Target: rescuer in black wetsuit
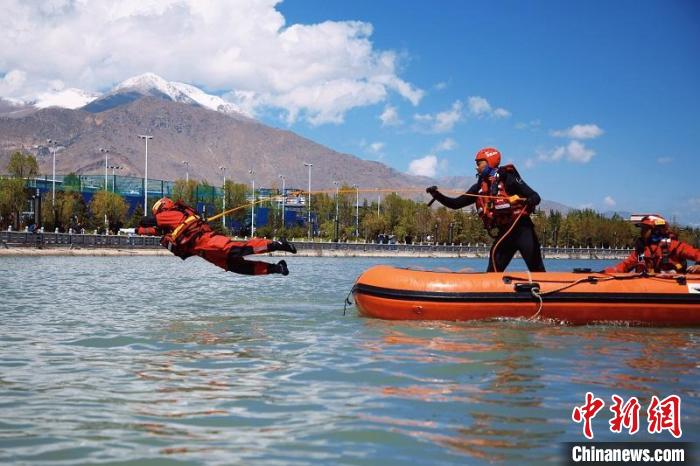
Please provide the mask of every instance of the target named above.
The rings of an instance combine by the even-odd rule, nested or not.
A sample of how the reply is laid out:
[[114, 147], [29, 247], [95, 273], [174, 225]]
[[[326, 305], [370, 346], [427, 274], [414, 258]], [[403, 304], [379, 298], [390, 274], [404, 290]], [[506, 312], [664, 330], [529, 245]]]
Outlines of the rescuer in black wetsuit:
[[[538, 238], [535, 232], [534, 225], [529, 215], [541, 201], [540, 196], [523, 181], [513, 165], [499, 166], [501, 158], [500, 152], [493, 148], [484, 148], [477, 153], [475, 160], [477, 165], [478, 181], [466, 193], [455, 198], [448, 197], [439, 192], [435, 185], [425, 189], [438, 202], [451, 209], [458, 209], [475, 204], [486, 229], [495, 240], [491, 248], [487, 272], [502, 271], [508, 266], [516, 252], [519, 251], [530, 271], [535, 272], [545, 271]], [[493, 196], [493, 198], [479, 197], [472, 195]], [[495, 236], [490, 233], [494, 230], [497, 232]]]

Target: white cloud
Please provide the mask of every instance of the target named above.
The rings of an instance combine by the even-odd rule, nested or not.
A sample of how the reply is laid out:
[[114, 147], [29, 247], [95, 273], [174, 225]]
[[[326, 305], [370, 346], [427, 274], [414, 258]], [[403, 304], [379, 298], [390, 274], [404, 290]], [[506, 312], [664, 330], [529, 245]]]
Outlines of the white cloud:
[[0, 97], [11, 97], [17, 93], [23, 86], [26, 81], [26, 73], [22, 71], [14, 69], [6, 73], [0, 80]]
[[671, 157], [661, 157], [657, 158], [657, 163], [663, 165], [671, 163], [673, 160], [673, 158]]
[[382, 122], [382, 126], [397, 126], [403, 123], [400, 118], [397, 111], [396, 107], [387, 104], [382, 114], [378, 117]]
[[479, 96], [472, 96], [468, 98], [468, 108], [471, 115], [479, 118], [483, 117], [500, 118], [507, 118], [512, 115], [508, 110], [501, 108], [493, 109], [487, 99]]
[[385, 145], [385, 143], [381, 142], [375, 142], [368, 145], [370, 152], [377, 154], [381, 154]]
[[443, 90], [447, 88], [448, 84], [445, 82], [440, 82], [436, 84], [435, 83], [434, 88], [437, 90]]
[[568, 160], [579, 163], [588, 163], [596, 153], [593, 150], [586, 148], [584, 144], [577, 141], [571, 141], [568, 145], [566, 149], [567, 155]]
[[436, 133], [443, 133], [451, 131], [456, 123], [462, 119], [462, 109], [463, 105], [461, 101], [457, 100], [452, 105], [450, 109], [433, 115], [429, 114], [415, 114], [414, 118], [420, 125], [427, 125], [428, 131]]
[[609, 207], [613, 207], [616, 205], [616, 201], [610, 196], [606, 196], [603, 201], [606, 206]]
[[537, 130], [541, 125], [541, 120], [539, 119], [534, 119], [527, 122], [519, 122], [515, 124], [515, 128], [517, 129], [524, 130], [524, 129]]
[[427, 156], [417, 159], [412, 160], [409, 165], [408, 173], [413, 175], [433, 177], [437, 174], [438, 160], [435, 155], [427, 155]]
[[437, 152], [450, 151], [456, 148], [457, 147], [457, 143], [451, 138], [447, 138], [442, 141], [441, 140], [433, 150], [433, 152]]
[[289, 122], [302, 118], [314, 124], [341, 123], [347, 110], [383, 102], [389, 93], [396, 93], [417, 106], [425, 92], [398, 77], [399, 55], [391, 50], [377, 50], [371, 40], [372, 24], [358, 21], [327, 21], [316, 24], [286, 24], [284, 16], [275, 7], [280, 0], [133, 0], [114, 2], [110, 0], [35, 2], [4, 0], [0, 20], [0, 70], [10, 70], [0, 81], [0, 96], [28, 100], [52, 88], [77, 88], [89, 91], [103, 91], [128, 77], [151, 71], [169, 80], [194, 84], [223, 95], [253, 115], [267, 108], [283, 110]]
[[[555, 162], [565, 158], [569, 161], [577, 163], [588, 163], [596, 153], [591, 149], [587, 148], [584, 144], [578, 141], [570, 141], [567, 146], [559, 146], [547, 151], [538, 151], [537, 160], [542, 161]], [[531, 166], [534, 166], [534, 161], [531, 161]]]
[[573, 139], [594, 139], [604, 134], [604, 130], [599, 127], [595, 124], [577, 124], [563, 130], [557, 130], [551, 131], [550, 135], [557, 137], [561, 137]]

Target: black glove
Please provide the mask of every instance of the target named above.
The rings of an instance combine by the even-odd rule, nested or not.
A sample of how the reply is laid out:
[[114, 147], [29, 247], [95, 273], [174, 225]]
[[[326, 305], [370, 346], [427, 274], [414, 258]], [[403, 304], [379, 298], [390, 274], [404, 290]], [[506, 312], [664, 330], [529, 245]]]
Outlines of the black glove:
[[438, 192], [438, 187], [433, 185], [427, 188], [426, 189], [426, 193], [431, 194], [433, 197], [435, 193]]
[[530, 212], [535, 212], [536, 206], [537, 205], [534, 199], [532, 198], [528, 198], [525, 202], [526, 207], [529, 213]]

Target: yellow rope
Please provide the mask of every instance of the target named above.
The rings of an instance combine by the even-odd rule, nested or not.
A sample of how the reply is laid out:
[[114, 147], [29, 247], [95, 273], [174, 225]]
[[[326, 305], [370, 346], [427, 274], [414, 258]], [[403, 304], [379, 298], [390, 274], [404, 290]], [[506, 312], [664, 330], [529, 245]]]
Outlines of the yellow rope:
[[[367, 188], [358, 190], [354, 189], [341, 189], [336, 192], [346, 194], [360, 192], [364, 193], [397, 192], [424, 192], [424, 188]], [[208, 218], [208, 222], [216, 220], [227, 214], [243, 209], [249, 208], [256, 204], [270, 201], [275, 197], [280, 197], [281, 195], [271, 197], [265, 197], [253, 202], [247, 203], [227, 210]], [[460, 190], [447, 190], [444, 192], [455, 193], [471, 197], [489, 199], [509, 199], [505, 196], [496, 196], [476, 194], [467, 193]], [[334, 189], [310, 191], [299, 190], [290, 193], [286, 196], [298, 196], [302, 195], [307, 196], [310, 194], [332, 194], [337, 191]]]

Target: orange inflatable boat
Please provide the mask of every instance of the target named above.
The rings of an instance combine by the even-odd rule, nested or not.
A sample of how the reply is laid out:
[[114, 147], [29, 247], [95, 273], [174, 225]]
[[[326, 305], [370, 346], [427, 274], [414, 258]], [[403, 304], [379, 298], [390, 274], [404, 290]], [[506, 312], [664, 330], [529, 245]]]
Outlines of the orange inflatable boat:
[[395, 320], [442, 320], [459, 321], [507, 318], [548, 319], [573, 324], [616, 323], [656, 326], [700, 326], [700, 275], [660, 275], [643, 277], [637, 274], [605, 274], [586, 271], [579, 273], [524, 272], [468, 273], [425, 271], [382, 266], [374, 266], [359, 276], [352, 290], [355, 302], [360, 314], [367, 317]]

